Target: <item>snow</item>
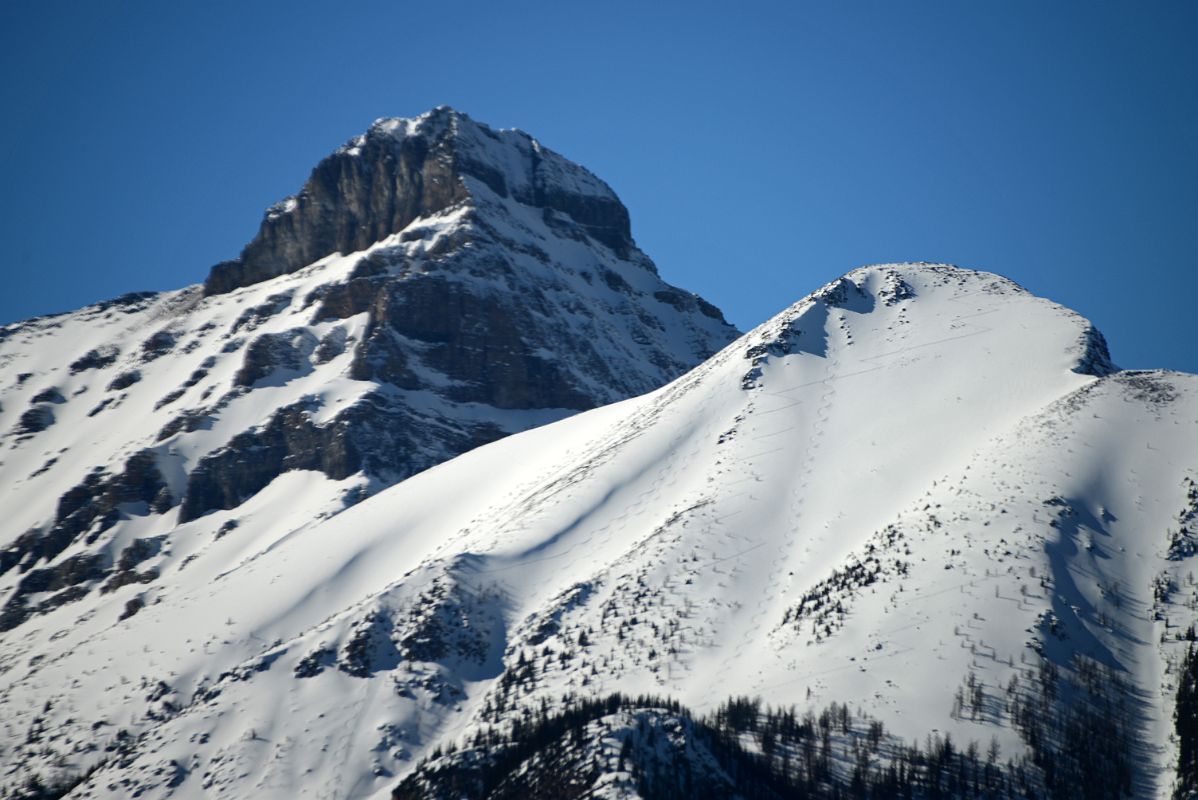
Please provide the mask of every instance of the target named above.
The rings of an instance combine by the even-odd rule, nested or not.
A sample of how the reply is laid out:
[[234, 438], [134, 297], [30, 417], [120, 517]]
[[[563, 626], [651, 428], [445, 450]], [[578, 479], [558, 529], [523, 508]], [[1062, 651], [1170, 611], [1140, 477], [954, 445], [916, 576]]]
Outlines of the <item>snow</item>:
[[[514, 492], [557, 471], [562, 454], [582, 455], [642, 400], [592, 411], [582, 425], [564, 429], [555, 424], [575, 408], [508, 409], [449, 400], [437, 393], [454, 382], [420, 360], [419, 342], [406, 341], [421, 390], [402, 390], [351, 376], [353, 348], [369, 334], [367, 314], [316, 321], [316, 293], [348, 280], [363, 256], [383, 255], [397, 284], [435, 274], [482, 297], [488, 292], [538, 298], [545, 345], [581, 340], [603, 374], [576, 373], [582, 388], [600, 401], [655, 387], [730, 337], [727, 324], [700, 314], [677, 314], [652, 296], [668, 288], [638, 250], [622, 256], [572, 231], [566, 216], [549, 225], [541, 212], [469, 178], [472, 201], [423, 218], [359, 253], [334, 253], [301, 270], [208, 298], [198, 287], [125, 299], [0, 328], [0, 432], [0, 552], [55, 521], [61, 498], [98, 469], [117, 475], [137, 452], [150, 451], [173, 499], [168, 510], [124, 503], [114, 527], [84, 531], [58, 557], [36, 562], [39, 569], [98, 554], [111, 565], [136, 541], [152, 539], [162, 545], [135, 568], [159, 578], [101, 590], [99, 580], [83, 598], [43, 612], [0, 635], [0, 790], [34, 772], [47, 776], [100, 768], [90, 788], [95, 795], [202, 796], [216, 791], [285, 794], [309, 785], [330, 796], [386, 795], [386, 786], [443, 731], [467, 725], [502, 668], [513, 612], [499, 580], [472, 585], [456, 576], [465, 531], [496, 522], [480, 515], [511, 502]], [[501, 433], [539, 426], [519, 449], [493, 451], [454, 469], [445, 484], [438, 467], [416, 478], [397, 506], [354, 503], [384, 488], [389, 476], [357, 474], [338, 481], [316, 472], [287, 471], [240, 505], [181, 523], [178, 503], [197, 464], [241, 434], [262, 428], [281, 409], [303, 403], [313, 424], [323, 426], [368, 395], [384, 395], [433, 426], [446, 420], [493, 425]], [[298, 664], [327, 645], [342, 662], [368, 613], [393, 617], [427, 605], [454, 619], [468, 615], [460, 645], [482, 647], [485, 653], [390, 666], [365, 679], [332, 666], [309, 678], [294, 677]], [[610, 195], [607, 185], [516, 131], [493, 132], [458, 114], [450, 118], [474, 158], [502, 165], [510, 191], [530, 184], [520, 154], [539, 153], [542, 177], [581, 194]], [[239, 388], [234, 380], [259, 336], [289, 343], [296, 359]], [[436, 112], [414, 121], [380, 121], [369, 135], [405, 136], [435, 122]], [[14, 433], [24, 413], [41, 406], [51, 409], [53, 424], [28, 436]], [[0, 605], [15, 595], [30, 563], [0, 573]], [[289, 214], [299, 206], [294, 196], [269, 209], [268, 214]], [[343, 344], [332, 358], [318, 358], [319, 342]], [[52, 724], [47, 740], [34, 746], [29, 732]], [[61, 402], [34, 403], [49, 388], [61, 395]], [[185, 411], [203, 419], [196, 426], [177, 425]], [[34, 604], [57, 596], [48, 590], [27, 595]], [[550, 364], [562, 356], [547, 345], [539, 351]], [[114, 773], [118, 748], [130, 769]], [[486, 621], [485, 635], [474, 637], [469, 626]], [[479, 562], [500, 557], [481, 549]], [[360, 136], [344, 152], [366, 144]]]
[[[426, 471], [341, 512], [341, 497], [361, 480], [332, 481], [317, 473], [287, 472], [243, 506], [175, 527], [144, 610], [118, 624], [119, 611], [136, 586], [60, 608], [15, 631], [0, 659], [1, 734], [7, 754], [40, 715], [77, 742], [128, 730], [140, 739], [127, 769], [108, 763], [88, 784], [93, 797], [124, 797], [135, 784], [149, 797], [255, 796], [383, 797], [423, 753], [479, 724], [501, 673], [524, 653], [539, 661], [538, 678], [518, 702], [531, 706], [569, 692], [665, 693], [705, 710], [733, 694], [761, 694], [768, 703], [820, 707], [833, 700], [862, 706], [900, 737], [921, 738], [934, 729], [1018, 754], [1023, 746], [1002, 714], [951, 718], [953, 692], [970, 671], [994, 692], [1034, 662], [1039, 617], [1053, 610], [1069, 637], [1039, 642], [1064, 663], [1077, 651], [1121, 669], [1145, 697], [1139, 728], [1150, 747], [1137, 793], [1168, 794], [1170, 695], [1180, 644], [1160, 639], [1192, 622], [1195, 614], [1178, 598], [1153, 620], [1152, 580], [1164, 571], [1191, 593], [1186, 563], [1166, 561], [1166, 531], [1176, 527], [1198, 435], [1198, 386], [1192, 376], [1163, 373], [1098, 378], [1074, 372], [1086, 320], [992, 275], [930, 265], [892, 265], [858, 269], [780, 314], [684, 377], [658, 391], [517, 434]], [[362, 678], [331, 665], [370, 619], [382, 619], [397, 642], [423, 613], [445, 614], [465, 644], [433, 659], [383, 658]], [[845, 566], [869, 558], [871, 543], [884, 568], [874, 583], [832, 592], [847, 612], [825, 632], [785, 621], [802, 597]], [[119, 406], [96, 443], [72, 440], [78, 403], [66, 403], [54, 443], [4, 454], [7, 475], [26, 475], [56, 450], [125, 441], [149, 411]], [[332, 363], [252, 395], [273, 407], [319, 391], [326, 407], [360, 390]], [[60, 349], [44, 357], [69, 362], [96, 340], [71, 318], [33, 323], [16, 337]], [[135, 316], [95, 313], [86, 325], [145, 331], [180, 295], [162, 295]], [[187, 324], [232, 317], [279, 290], [275, 285], [235, 292], [234, 307], [200, 304]], [[83, 476], [66, 470], [4, 482], [10, 498], [57, 491]], [[146, 364], [144, 381], [164, 393], [195, 368], [196, 356]], [[124, 364], [53, 381], [67, 395], [104, 384]], [[173, 457], [192, 464], [216, 429], [171, 440]], [[112, 545], [173, 530], [171, 519], [147, 515]], [[48, 383], [40, 374], [4, 397], [6, 419]], [[325, 648], [334, 654], [318, 675], [296, 677], [300, 662]], [[8, 501], [15, 535], [45, 512]], [[226, 409], [234, 429], [253, 417], [234, 400]], [[161, 679], [175, 708], [144, 698]], [[101, 756], [78, 751], [66, 762], [92, 765]], [[217, 540], [211, 532], [233, 517], [240, 526]], [[890, 304], [897, 279], [911, 294]], [[573, 650], [568, 664], [540, 654]], [[295, 298], [313, 277], [295, 274]], [[284, 318], [260, 330], [289, 329]], [[1101, 587], [1121, 586], [1120, 602]]]

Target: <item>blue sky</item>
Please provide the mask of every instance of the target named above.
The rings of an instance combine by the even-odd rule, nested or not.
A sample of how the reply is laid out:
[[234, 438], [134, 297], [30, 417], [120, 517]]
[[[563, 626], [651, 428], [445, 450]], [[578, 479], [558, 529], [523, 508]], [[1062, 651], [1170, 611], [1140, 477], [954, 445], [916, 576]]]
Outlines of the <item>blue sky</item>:
[[202, 280], [212, 263], [235, 256], [253, 234], [267, 205], [299, 189], [315, 162], [380, 116], [412, 116], [446, 103], [496, 127], [520, 127], [609, 181], [630, 209], [635, 236], [668, 280], [706, 296], [745, 329], [854, 266], [881, 261], [934, 260], [998, 272], [1089, 317], [1106, 333], [1121, 366], [1198, 371], [1198, 263], [1198, 47], [1198, 3], [888, 2], [864, 3], [527, 3], [282, 2], [63, 3], [6, 2], [0, 10], [0, 164], [5, 183], [0, 206], [5, 279], [0, 322], [71, 308], [132, 290], [174, 288]]

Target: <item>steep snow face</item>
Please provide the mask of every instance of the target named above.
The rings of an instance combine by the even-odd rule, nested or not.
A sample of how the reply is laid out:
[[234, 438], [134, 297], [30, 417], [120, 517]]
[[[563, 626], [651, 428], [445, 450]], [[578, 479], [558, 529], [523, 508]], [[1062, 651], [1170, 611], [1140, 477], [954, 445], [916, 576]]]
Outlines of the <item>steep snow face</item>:
[[[519, 132], [495, 132], [447, 108], [414, 120], [383, 121], [318, 167], [304, 192], [270, 211], [239, 263], [244, 281], [213, 290], [231, 272], [219, 264], [207, 286], [131, 297], [0, 328], [0, 631], [8, 631], [91, 592], [120, 592], [134, 606], [151, 600], [167, 552], [197, 551], [245, 514], [228, 514], [286, 473], [308, 470], [312, 506], [329, 515], [398, 480], [502, 436], [657, 388], [710, 356], [736, 335], [717, 310], [699, 298], [665, 283], [627, 235], [627, 212], [603, 182]], [[606, 243], [599, 217], [624, 213], [618, 246]], [[197, 520], [187, 545], [172, 530]], [[328, 250], [346, 236], [352, 249]], [[370, 149], [375, 159], [350, 153]]]
[[80, 616], [115, 600], [122, 623], [157, 601], [172, 575], [215, 547], [228, 568], [264, 545], [253, 529], [281, 541], [294, 529], [319, 523], [392, 483], [497, 438], [657, 388], [710, 356], [737, 335], [712, 305], [661, 280], [652, 262], [631, 240], [627, 211], [604, 182], [520, 132], [495, 130], [442, 107], [414, 120], [384, 120], [319, 164], [301, 192], [268, 210], [259, 232], [237, 260], [215, 266], [204, 285], [161, 294], [142, 294], [0, 328], [0, 634], [7, 645], [36, 633], [54, 611]]
[[860, 269], [812, 294], [665, 388], [501, 440], [417, 475], [332, 517], [341, 484], [310, 471], [285, 473], [243, 506], [168, 529], [143, 516], [131, 538], [157, 540], [150, 564], [162, 577], [147, 590], [133, 582], [50, 610], [5, 635], [0, 690], [4, 762], [10, 775], [96, 768], [84, 784], [87, 796], [276, 796], [383, 797], [432, 747], [573, 695], [653, 692], [704, 711], [732, 694], [760, 694], [768, 703], [820, 708], [833, 700], [863, 706], [901, 740], [947, 733], [957, 742], [996, 740], [1005, 758], [1025, 752], [1005, 701], [1030, 691], [1048, 668], [1060, 677], [1060, 703], [1101, 669], [1122, 679], [1137, 747], [1136, 796], [1164, 795], [1172, 757], [1167, 732], [1180, 632], [1193, 620], [1192, 523], [1198, 512], [1192, 456], [1198, 436], [1198, 387], [1191, 375], [1116, 371], [1087, 321], [994, 275], [941, 266], [895, 265]]

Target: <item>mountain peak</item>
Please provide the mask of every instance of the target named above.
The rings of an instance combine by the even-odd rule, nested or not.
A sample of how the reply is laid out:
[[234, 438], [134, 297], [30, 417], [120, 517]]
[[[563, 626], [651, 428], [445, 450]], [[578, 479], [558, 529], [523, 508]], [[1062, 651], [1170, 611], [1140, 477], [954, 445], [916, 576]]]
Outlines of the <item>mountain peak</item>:
[[[1042, 309], [1042, 325], [1052, 324], [1062, 338], [1074, 337], [1062, 355], [1069, 370], [1080, 375], [1104, 377], [1120, 370], [1112, 363], [1105, 338], [1090, 321], [1064, 306], [1036, 297], [1011, 279], [995, 274], [942, 263], [911, 262], [868, 265], [854, 269], [802, 298], [746, 335], [747, 357], [753, 366], [743, 379], [744, 389], [760, 387], [763, 364], [773, 357], [804, 353], [834, 359], [835, 338], [828, 330], [828, 319], [872, 315], [882, 311], [898, 310], [897, 326], [909, 324], [902, 314], [907, 300], [919, 299], [923, 308], [942, 308], [944, 313], [958, 314], [962, 308], [975, 307], [975, 311], [958, 318], [956, 332], [937, 341], [937, 345], [959, 339], [967, 342], [984, 333], [1026, 325], [1022, 310], [1028, 304]], [[839, 344], [843, 348], [854, 345], [851, 337]], [[987, 360], [993, 359], [991, 351], [985, 350]]]
[[399, 138], [417, 133], [421, 133], [432, 138], [447, 134], [457, 134], [464, 127], [481, 127], [490, 130], [489, 126], [478, 123], [467, 114], [447, 105], [441, 105], [414, 117], [383, 117], [375, 120], [365, 134], [355, 138], [347, 145], [371, 135], [384, 135]]
[[[499, 211], [514, 204], [534, 209], [576, 228], [577, 235], [586, 236], [624, 256], [634, 253], [628, 212], [609, 186], [589, 171], [545, 147], [521, 130], [495, 130], [447, 106], [440, 106], [415, 118], [382, 118], [319, 163], [299, 193], [269, 207], [258, 232], [237, 259], [216, 264], [205, 282], [205, 295], [221, 294], [295, 271], [331, 254], [356, 252], [400, 232], [416, 221], [465, 205]], [[652, 262], [642, 259], [651, 271]]]
[[[753, 770], [764, 769], [776, 796], [846, 797], [910, 764], [915, 797], [943, 777], [919, 743], [1020, 796], [1065, 797], [1088, 778], [1115, 787], [1112, 770], [1134, 777], [1143, 797], [1163, 795], [1177, 748], [1166, 732], [1191, 627], [1198, 479], [1192, 468], [1198, 386], [1192, 375], [1113, 373], [1099, 335], [1084, 318], [997, 275], [938, 264], [879, 264], [846, 272], [659, 390], [561, 420], [572, 396], [598, 404], [681, 372], [688, 340], [713, 345], [728, 332], [695, 299], [589, 239], [559, 238], [534, 210], [474, 186], [481, 221], [466, 244], [442, 239], [457, 215], [434, 216], [391, 241], [223, 296], [137, 299], [19, 328], [0, 346], [7, 439], [0, 472], [10, 544], [0, 552], [1, 729], [10, 785], [73, 765], [82, 797], [291, 797], [303, 792], [397, 798], [518, 794], [525, 787], [576, 786], [602, 797], [687, 773], [690, 797], [745, 794]], [[441, 456], [553, 419], [412, 475]], [[156, 441], [125, 433], [173, 416]], [[499, 230], [500, 211], [526, 228]]]
[[[7, 519], [11, 537], [0, 536], [0, 633], [22, 625], [48, 607], [29, 598], [38, 581], [78, 556], [102, 571], [112, 547], [124, 547], [123, 508], [162, 531], [244, 505], [289, 472], [310, 472], [341, 486], [335, 504], [346, 503], [504, 435], [653, 390], [687, 371], [729, 343], [737, 333], [709, 303], [663, 281], [628, 237], [627, 213], [603, 182], [519, 132], [493, 130], [445, 107], [411, 120], [382, 120], [320, 163], [301, 192], [268, 210], [259, 233], [236, 261], [216, 266], [205, 286], [101, 304], [57, 317], [5, 326], [0, 339], [0, 393], [0, 482], [25, 514]], [[19, 587], [1, 582], [19, 565], [32, 576]], [[84, 570], [69, 575], [91, 582], [100, 573]], [[78, 448], [70, 459], [44, 455]], [[75, 584], [70, 598], [88, 593]]]

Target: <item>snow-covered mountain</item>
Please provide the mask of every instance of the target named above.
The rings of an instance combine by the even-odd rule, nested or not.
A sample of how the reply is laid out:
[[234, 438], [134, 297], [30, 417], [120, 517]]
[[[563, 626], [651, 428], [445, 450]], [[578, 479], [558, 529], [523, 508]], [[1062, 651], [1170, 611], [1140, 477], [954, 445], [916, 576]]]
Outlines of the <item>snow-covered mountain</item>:
[[[92, 604], [119, 597], [123, 616], [133, 615], [172, 581], [164, 565], [185, 539], [196, 552], [229, 534], [262, 490], [276, 482], [322, 476], [293, 508], [296, 520], [311, 525], [416, 472], [502, 436], [656, 388], [704, 360], [738, 335], [713, 305], [665, 283], [631, 238], [627, 211], [605, 183], [520, 131], [495, 131], [449, 108], [439, 108], [418, 118], [381, 120], [320, 163], [299, 193], [269, 209], [257, 235], [237, 260], [217, 265], [203, 285], [160, 294], [145, 293], [0, 328], [0, 658], [8, 671], [23, 639], [44, 625], [47, 612], [86, 616]], [[3, 745], [1, 788], [18, 779], [32, 762]]]
[[[272, 207], [240, 259], [217, 265], [204, 285], [161, 294], [140, 294], [0, 329], [0, 631], [15, 630], [29, 619], [96, 589], [108, 594], [124, 584], [154, 584], [153, 562], [177, 524], [196, 521], [209, 539], [237, 515], [203, 515], [237, 508], [286, 472], [315, 470], [331, 479], [311, 500], [327, 516], [393, 482], [504, 435], [654, 389], [704, 360], [737, 335], [712, 305], [663, 282], [631, 239], [627, 211], [604, 182], [518, 131], [494, 131], [449, 108], [439, 108], [415, 120], [383, 119], [318, 165], [301, 193]], [[121, 592], [134, 604], [151, 598], [148, 594]]]
[[[861, 268], [818, 290], [663, 388], [490, 443], [411, 477], [342, 511], [344, 493], [360, 480], [305, 467], [282, 472], [244, 503], [192, 518], [118, 501], [120, 541], [101, 533], [114, 564], [102, 587], [59, 605], [50, 585], [25, 594], [34, 615], [4, 633], [0, 669], [0, 763], [11, 786], [32, 774], [84, 776], [71, 797], [478, 797], [791, 796], [790, 772], [816, 797], [886, 785], [935, 780], [949, 796], [978, 796], [992, 778], [1010, 795], [1168, 797], [1178, 750], [1172, 732], [1173, 698], [1196, 611], [1198, 385], [1189, 374], [1117, 371], [1088, 321], [997, 276], [945, 266], [910, 264]], [[773, 711], [726, 700], [759, 695]], [[316, 269], [268, 278], [299, 281]], [[31, 485], [10, 495], [37, 500]], [[7, 574], [10, 586], [37, 571]]]

